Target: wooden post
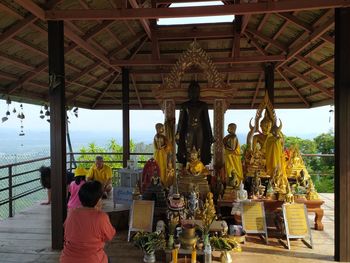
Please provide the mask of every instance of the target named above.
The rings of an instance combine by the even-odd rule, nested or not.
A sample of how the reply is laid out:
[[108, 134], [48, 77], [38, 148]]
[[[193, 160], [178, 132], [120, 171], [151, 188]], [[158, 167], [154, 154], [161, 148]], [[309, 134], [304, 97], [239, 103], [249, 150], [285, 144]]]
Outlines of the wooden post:
[[348, 29], [350, 22], [350, 8], [344, 8], [335, 10], [335, 261], [350, 262], [350, 161], [350, 76], [349, 72], [350, 60], [350, 35]]
[[224, 158], [223, 147], [224, 125], [224, 116], [226, 109], [226, 104], [225, 100], [221, 99], [215, 99], [214, 102], [214, 136], [215, 140], [214, 145], [214, 166], [215, 172], [219, 172], [220, 169], [224, 167]]
[[122, 70], [122, 108], [123, 114], [122, 112], [123, 126], [123, 168], [127, 167], [127, 162], [130, 158], [130, 122], [129, 101], [129, 69], [123, 67]]
[[165, 126], [165, 133], [170, 142], [172, 146], [171, 151], [171, 155], [173, 167], [176, 168], [176, 154], [175, 133], [175, 101], [172, 99], [165, 99], [163, 103], [163, 110], [165, 117], [165, 122], [164, 120]]
[[272, 105], [274, 105], [274, 64], [272, 63], [266, 63], [265, 68], [265, 89], [268, 93], [270, 101], [271, 101]]
[[67, 210], [66, 203], [66, 121], [65, 98], [65, 82], [64, 59], [64, 26], [63, 21], [48, 21], [48, 43], [49, 65], [49, 90], [50, 112], [50, 129], [51, 161], [51, 175], [52, 195], [51, 216], [52, 238], [52, 249], [62, 249], [63, 245], [63, 239], [64, 233], [63, 224], [66, 217]]

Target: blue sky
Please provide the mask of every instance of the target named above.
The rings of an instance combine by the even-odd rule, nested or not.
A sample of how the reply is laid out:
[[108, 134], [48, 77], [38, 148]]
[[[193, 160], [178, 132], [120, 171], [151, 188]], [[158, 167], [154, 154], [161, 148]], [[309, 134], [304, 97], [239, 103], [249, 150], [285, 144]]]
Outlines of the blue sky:
[[[277, 117], [281, 119], [283, 123], [283, 133], [289, 136], [308, 134], [319, 134], [333, 129], [333, 115], [329, 111], [331, 106], [326, 106], [310, 109], [276, 110]], [[122, 129], [122, 115], [120, 110], [93, 110], [79, 109], [79, 118], [75, 118], [72, 113], [68, 113], [71, 122], [70, 127], [70, 131], [99, 132], [114, 132], [121, 133]], [[131, 133], [144, 131], [149, 132], [154, 131], [154, 125], [158, 122], [163, 122], [165, 118], [161, 110], [145, 110], [143, 111], [131, 111], [130, 117], [131, 121]], [[24, 124], [25, 130], [44, 131], [49, 131], [49, 123], [45, 120], [39, 119], [40, 106], [27, 104], [23, 104], [25, 117]], [[234, 122], [238, 125], [237, 132], [245, 134], [248, 132], [249, 120], [255, 116], [255, 110], [228, 110], [225, 115], [225, 128], [229, 122]], [[8, 121], [0, 124], [0, 130], [19, 130], [20, 125], [20, 121], [12, 112], [14, 106], [18, 113], [19, 107], [19, 103], [13, 101], [10, 107], [11, 114]], [[6, 101], [0, 99], [0, 118], [4, 117], [7, 110]], [[213, 127], [212, 117], [214, 113], [210, 111], [211, 122]]]

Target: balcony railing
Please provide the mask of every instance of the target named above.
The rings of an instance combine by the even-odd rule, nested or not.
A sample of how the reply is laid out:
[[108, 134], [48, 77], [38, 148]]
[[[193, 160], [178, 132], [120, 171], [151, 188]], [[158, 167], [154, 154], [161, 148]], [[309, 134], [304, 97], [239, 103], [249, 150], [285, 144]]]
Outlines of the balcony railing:
[[[7, 164], [0, 166], [0, 218], [13, 217], [16, 211], [30, 206], [36, 201], [45, 199], [46, 194], [41, 187], [39, 168], [43, 165], [50, 166], [50, 157], [42, 157], [29, 160]], [[88, 153], [67, 153], [67, 170], [73, 170], [76, 165], [82, 165], [87, 168], [91, 166], [94, 162], [96, 154], [104, 157], [106, 163], [108, 163], [114, 169], [122, 168], [122, 153], [94, 152], [90, 152]], [[137, 158], [140, 167], [154, 154], [150, 153], [131, 153], [131, 159]], [[303, 154], [304, 160], [307, 164], [310, 159], [330, 158], [335, 156], [332, 154]], [[329, 177], [330, 182], [333, 184], [333, 173], [322, 171], [310, 171], [310, 175], [318, 178]]]

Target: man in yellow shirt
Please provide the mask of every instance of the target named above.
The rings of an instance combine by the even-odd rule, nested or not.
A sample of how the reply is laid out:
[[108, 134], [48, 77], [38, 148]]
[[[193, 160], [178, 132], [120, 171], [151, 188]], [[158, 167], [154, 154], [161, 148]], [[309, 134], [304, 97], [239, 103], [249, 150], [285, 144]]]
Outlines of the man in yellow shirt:
[[109, 194], [112, 189], [112, 171], [111, 167], [105, 164], [104, 165], [103, 157], [101, 156], [96, 156], [95, 163], [89, 170], [87, 177], [88, 180], [94, 180], [99, 181], [103, 186], [104, 192], [104, 196], [106, 199], [108, 192]]

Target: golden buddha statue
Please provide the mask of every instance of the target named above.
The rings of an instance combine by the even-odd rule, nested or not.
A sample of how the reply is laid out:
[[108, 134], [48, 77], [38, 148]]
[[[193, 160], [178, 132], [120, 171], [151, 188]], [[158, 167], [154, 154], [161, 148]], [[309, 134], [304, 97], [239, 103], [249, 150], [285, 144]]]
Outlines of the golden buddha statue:
[[[255, 123], [254, 127], [250, 122], [250, 131], [247, 137], [247, 149], [245, 156], [246, 175], [252, 177], [257, 173], [258, 173], [260, 177], [268, 177], [273, 178], [273, 182], [279, 190], [285, 193], [287, 184], [287, 178], [285, 170], [285, 164], [283, 144], [283, 135], [281, 131], [282, 125], [281, 120], [279, 126], [277, 126], [277, 120], [276, 115], [267, 93], [266, 93], [263, 101], [258, 108], [255, 118]], [[263, 111], [265, 111], [263, 119], [260, 121]], [[261, 132], [259, 129], [259, 123], [260, 124]]]
[[161, 123], [157, 123], [155, 126], [157, 134], [154, 137], [154, 158], [156, 161], [159, 167], [160, 171], [160, 178], [161, 182], [164, 186], [168, 186], [167, 183], [167, 165], [168, 145], [168, 141], [165, 135], [164, 134], [164, 125]]
[[225, 136], [223, 140], [224, 150], [225, 167], [226, 173], [226, 177], [228, 180], [228, 182], [232, 182], [234, 188], [238, 189], [240, 184], [243, 180], [243, 172], [241, 158], [240, 145], [238, 139], [236, 135], [236, 124], [230, 123], [227, 130], [229, 134]]
[[298, 147], [294, 146], [293, 146], [289, 148], [288, 153], [285, 159], [286, 159], [286, 173], [288, 178], [294, 178], [300, 180], [298, 179], [302, 176], [303, 177], [303, 181], [309, 179], [310, 177], [309, 173], [308, 173], [305, 165]]
[[187, 161], [186, 167], [186, 171], [190, 174], [194, 176], [205, 176], [209, 175], [209, 171], [199, 159], [200, 150], [198, 152], [194, 146], [192, 150], [190, 153], [190, 159], [188, 163]]

